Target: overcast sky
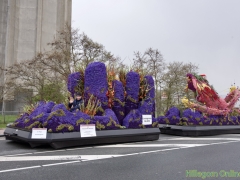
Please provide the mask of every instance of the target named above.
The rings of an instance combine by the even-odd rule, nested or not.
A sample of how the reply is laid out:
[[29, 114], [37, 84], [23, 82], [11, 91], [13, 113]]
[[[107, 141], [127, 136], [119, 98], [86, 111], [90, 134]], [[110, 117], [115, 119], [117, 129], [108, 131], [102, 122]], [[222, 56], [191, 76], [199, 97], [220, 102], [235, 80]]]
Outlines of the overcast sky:
[[90, 38], [104, 45], [107, 50], [120, 57], [127, 63], [133, 59], [133, 52], [136, 51], [144, 52], [149, 47], [160, 50], [166, 62], [180, 61], [183, 62], [192, 62], [199, 66], [199, 73], [206, 74], [209, 81], [215, 88], [219, 94], [227, 94], [229, 88], [234, 82], [240, 86], [240, 0], [73, 0], [72, 13], [73, 28], [79, 28], [81, 32], [85, 32]]

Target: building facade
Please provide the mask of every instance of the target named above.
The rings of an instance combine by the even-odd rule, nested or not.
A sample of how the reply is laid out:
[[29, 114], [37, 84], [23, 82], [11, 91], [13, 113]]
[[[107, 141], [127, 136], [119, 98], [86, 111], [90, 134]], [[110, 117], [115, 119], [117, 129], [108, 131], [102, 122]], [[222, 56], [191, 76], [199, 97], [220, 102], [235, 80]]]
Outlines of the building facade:
[[[7, 67], [20, 62], [31, 59], [39, 52], [43, 52], [49, 49], [47, 43], [51, 42], [57, 34], [57, 32], [62, 30], [66, 25], [71, 26], [72, 0], [0, 0], [0, 67]], [[4, 82], [4, 73], [0, 73], [0, 84]]]

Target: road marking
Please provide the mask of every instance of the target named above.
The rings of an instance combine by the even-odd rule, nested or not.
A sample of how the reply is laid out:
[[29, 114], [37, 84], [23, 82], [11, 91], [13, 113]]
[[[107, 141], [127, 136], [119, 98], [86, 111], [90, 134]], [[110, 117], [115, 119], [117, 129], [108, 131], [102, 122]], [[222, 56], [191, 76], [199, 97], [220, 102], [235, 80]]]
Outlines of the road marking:
[[81, 148], [77, 148], [65, 149], [68, 151], [77, 150], [88, 149], [95, 148], [93, 147], [85, 147]]
[[[184, 146], [186, 147], [173, 148], [165, 149], [150, 151], [135, 153], [119, 155], [79, 155], [74, 157], [78, 158], [79, 158], [78, 161], [70, 161], [58, 163], [42, 165], [43, 166], [36, 166], [20, 168], [4, 170], [0, 171], [0, 173], [6, 172], [10, 172], [14, 171], [30, 169], [34, 168], [38, 168], [42, 167], [51, 166], [62, 165], [72, 163], [78, 163], [82, 161], [82, 162], [95, 160], [111, 158], [119, 157], [132, 156], [137, 155], [154, 153], [159, 152], [169, 151], [173, 150], [189, 148], [194, 147], [200, 147], [198, 146]], [[204, 146], [214, 145], [221, 144], [225, 144], [235, 142], [240, 142], [238, 141], [230, 141], [226, 142], [222, 142], [206, 144]], [[17, 157], [7, 157], [1, 156], [0, 158], [19, 158]], [[69, 157], [73, 157], [74, 156], [66, 156], [70, 159]], [[65, 156], [61, 156], [62, 159]], [[25, 156], [28, 157], [30, 156]], [[39, 157], [38, 155], [37, 157]]]
[[[96, 148], [108, 148], [127, 147], [154, 147], [172, 147], [174, 148], [150, 151], [135, 153], [120, 155], [69, 155], [49, 156], [0, 156], [0, 162], [9, 161], [44, 161], [48, 160], [53, 161], [63, 160], [61, 161], [78, 160], [87, 161], [91, 160], [104, 159], [115, 157], [142, 154], [171, 150], [188, 148], [192, 147], [196, 147], [212, 145], [223, 144], [234, 142], [240, 142], [238, 141], [230, 141], [226, 142], [222, 142], [206, 144], [120, 144], [116, 145], [100, 146]], [[25, 153], [25, 155], [31, 154], [33, 153]]]
[[[156, 142], [164, 141], [168, 141], [169, 139], [160, 139], [155, 141], [158, 141]], [[177, 138], [174, 138], [170, 140], [176, 140], [177, 140]]]
[[240, 134], [225, 134], [223, 135], [230, 136], [240, 136]]
[[61, 156], [20, 156], [12, 157], [0, 156], [0, 162], [13, 161], [47, 161], [45, 160], [56, 161], [54, 160], [58, 161], [61, 160], [61, 161], [78, 160], [90, 160], [105, 159], [115, 157], [122, 156], [120, 155], [63, 155]]
[[26, 153], [20, 154], [6, 155], [4, 155], [8, 157], [15, 156], [20, 156], [34, 154], [39, 154], [48, 153], [52, 153], [57, 152], [66, 151], [65, 148], [64, 150], [60, 150], [46, 151], [38, 151], [40, 152], [36, 151], [38, 152]]
[[48, 153], [59, 152], [66, 151], [64, 148], [63, 150], [59, 150], [47, 151], [33, 152], [33, 154], [37, 154]]
[[9, 155], [5, 155], [6, 157], [10, 156], [8, 157], [15, 156], [16, 156], [29, 155], [34, 153], [22, 153], [24, 154], [19, 154]]
[[[14, 156], [20, 156], [34, 154], [38, 154], [51, 153], [65, 151], [70, 151], [86, 149], [96, 148], [100, 148], [117, 147], [147, 147], [148, 145], [143, 144], [143, 146], [136, 146], [136, 145], [144, 143], [145, 142], [138, 142], [134, 143], [116, 144], [112, 145], [100, 146], [84, 147], [67, 149], [58, 150], [46, 151], [38, 151], [30, 153], [17, 154], [9, 155], [4, 155], [9, 157]], [[231, 140], [240, 141], [240, 138], [204, 138], [184, 137], [181, 137], [177, 138], [167, 138], [159, 140], [156, 141], [165, 141], [180, 140], [178, 141], [191, 140], [197, 141], [200, 140], [224, 140], [228, 141]], [[202, 146], [199, 144], [194, 144], [190, 145], [182, 144], [172, 144], [174, 145], [166, 144], [160, 144], [158, 145], [153, 145], [150, 147], [161, 147], [174, 146], [172, 147], [180, 146], [180, 147], [184, 145], [185, 147], [188, 146], [194, 147], [197, 146]], [[206, 144], [201, 144], [204, 145]], [[129, 146], [130, 145], [132, 146]]]
[[4, 170], [0, 171], [0, 173], [7, 172], [16, 171], [23, 170], [36, 168], [40, 168], [42, 166], [29, 166], [31, 167], [27, 167], [12, 169]]
[[114, 145], [98, 146], [94, 147], [97, 148], [115, 148], [122, 147], [120, 148], [124, 147], [128, 148], [145, 147], [147, 148], [152, 147], [183, 147], [181, 146], [188, 147], [204, 146], [208, 144], [116, 144], [118, 145]]
[[67, 164], [74, 163], [78, 163], [82, 161], [71, 161], [69, 162], [58, 163], [50, 164], [42, 165], [43, 167], [54, 166]]
[[[172, 150], [181, 149], [179, 148], [171, 148], [169, 149], [165, 149], [152, 151], [141, 152], [138, 154], [146, 154], [158, 152], [171, 151]], [[190, 147], [186, 147], [184, 148], [188, 148]]]
[[239, 140], [235, 141], [237, 140], [233, 141], [223, 142], [213, 143], [207, 144], [207, 146], [210, 145], [214, 145], [225, 144], [233, 142], [239, 142]]

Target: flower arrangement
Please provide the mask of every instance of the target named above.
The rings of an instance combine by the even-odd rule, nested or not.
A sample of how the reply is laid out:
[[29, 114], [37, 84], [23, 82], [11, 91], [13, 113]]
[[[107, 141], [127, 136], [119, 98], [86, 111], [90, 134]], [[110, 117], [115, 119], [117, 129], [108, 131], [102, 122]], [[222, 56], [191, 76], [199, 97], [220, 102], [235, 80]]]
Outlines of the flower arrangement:
[[106, 94], [107, 94], [108, 87], [107, 78], [107, 74], [105, 64], [104, 64], [100, 62], [94, 62], [90, 64], [86, 67], [85, 73], [84, 92], [84, 97], [86, 102], [88, 101], [91, 95], [92, 95], [98, 99], [101, 103], [101, 109], [100, 107], [96, 115], [101, 115], [105, 112], [103, 111], [108, 108], [108, 99]]
[[80, 106], [80, 110], [84, 113], [91, 116], [89, 117], [93, 117], [94, 116], [94, 114], [95, 116], [101, 106], [101, 104], [100, 100], [99, 100], [95, 97], [93, 96], [95, 95], [90, 95], [90, 97], [87, 102], [85, 107], [85, 104], [83, 104]]
[[135, 110], [131, 110], [129, 114], [124, 118], [123, 122], [123, 126], [127, 128], [137, 129], [142, 128], [146, 128], [157, 127], [157, 126], [159, 123], [157, 119], [153, 118], [152, 121], [152, 125], [143, 125], [142, 122], [142, 113], [137, 109], [133, 109]]
[[77, 72], [73, 73], [68, 76], [67, 86], [68, 90], [71, 94], [72, 97], [74, 97], [74, 94], [77, 93], [83, 94], [84, 86], [84, 74], [81, 70], [81, 72]]
[[183, 115], [180, 115], [179, 110], [175, 107], [174, 107], [170, 109], [169, 110], [165, 116], [161, 116], [157, 118], [158, 123], [161, 124], [168, 124], [186, 126], [196, 126], [201, 125], [199, 126], [214, 125], [221, 125], [219, 126], [226, 125], [240, 125], [240, 116], [235, 116], [227, 115], [229, 116], [219, 115], [207, 115], [201, 112], [189, 108], [184, 110], [182, 114]]
[[136, 109], [138, 108], [139, 96], [140, 81], [140, 77], [138, 73], [134, 72], [128, 72], [126, 76], [126, 92], [125, 107], [125, 113], [128, 114], [131, 110]]
[[114, 95], [115, 91], [114, 90], [114, 86], [113, 82], [115, 79], [116, 75], [114, 67], [108, 67], [107, 69], [107, 73], [108, 89], [107, 94], [106, 94], [108, 98], [108, 107], [111, 108], [113, 107], [114, 103]]
[[139, 109], [142, 114], [152, 114], [154, 118], [155, 116], [155, 94], [154, 81], [152, 77], [153, 76], [145, 76], [141, 83], [139, 83], [143, 85], [144, 86], [140, 86], [140, 95], [141, 103], [138, 105], [140, 106]]
[[12, 126], [29, 130], [35, 127], [43, 127], [48, 129], [48, 131], [53, 133], [79, 131], [81, 124], [95, 124], [97, 130], [105, 130], [125, 128], [125, 127], [132, 128], [145, 128], [156, 127], [158, 123], [158, 119], [153, 118], [153, 124], [149, 126], [142, 126], [142, 114], [152, 114], [154, 117], [155, 106], [154, 108], [155, 101], [154, 82], [152, 76], [143, 76], [143, 74], [132, 71], [128, 72], [122, 69], [119, 73], [119, 80], [116, 80], [116, 74], [114, 69], [110, 68], [107, 70], [104, 64], [99, 62], [93, 62], [86, 67], [85, 72], [79, 70], [78, 72], [73, 73], [68, 76], [67, 87], [72, 96], [76, 93], [81, 93], [84, 97], [84, 102], [81, 106], [79, 111], [70, 112], [64, 104], [56, 104], [53, 102], [48, 102], [42, 101], [37, 104], [25, 108], [25, 113], [18, 118]]
[[124, 88], [122, 82], [117, 80], [115, 80], [113, 81], [114, 95], [113, 107], [112, 109], [116, 115], [118, 120], [121, 125], [122, 125], [122, 122], [125, 116], [125, 103], [124, 98], [125, 100], [124, 95]]

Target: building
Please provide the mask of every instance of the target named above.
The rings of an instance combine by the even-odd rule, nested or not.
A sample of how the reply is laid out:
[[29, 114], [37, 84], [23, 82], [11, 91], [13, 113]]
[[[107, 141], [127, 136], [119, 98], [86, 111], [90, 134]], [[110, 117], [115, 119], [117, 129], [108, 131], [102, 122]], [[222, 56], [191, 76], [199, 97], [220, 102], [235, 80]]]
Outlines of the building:
[[[0, 67], [7, 67], [16, 63], [31, 59], [39, 52], [43, 52], [49, 49], [47, 43], [51, 42], [56, 35], [58, 31], [62, 30], [65, 25], [71, 25], [72, 4], [72, 0], [0, 0]], [[2, 72], [0, 75], [0, 84], [4, 83], [4, 75]], [[13, 107], [12, 109], [17, 110]]]

